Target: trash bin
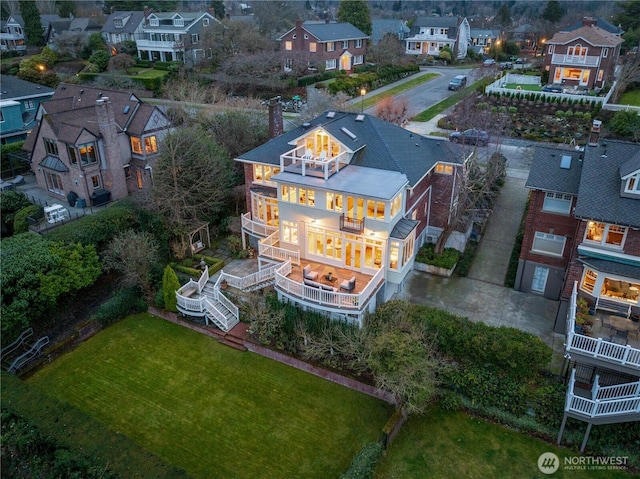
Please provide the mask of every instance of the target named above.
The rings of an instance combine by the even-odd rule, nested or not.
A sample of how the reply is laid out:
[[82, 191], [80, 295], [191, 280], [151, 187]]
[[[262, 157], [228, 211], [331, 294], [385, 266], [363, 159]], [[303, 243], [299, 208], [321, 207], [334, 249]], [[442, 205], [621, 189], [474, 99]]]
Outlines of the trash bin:
[[75, 192], [71, 191], [70, 191], [68, 195], [67, 194], [68, 203], [70, 207], [74, 207], [76, 203], [78, 196]]
[[94, 191], [90, 198], [92, 206], [99, 206], [109, 202], [111, 198], [111, 192], [101, 189]]
[[86, 208], [86, 200], [83, 198], [78, 198], [76, 202], [76, 207], [79, 208]]

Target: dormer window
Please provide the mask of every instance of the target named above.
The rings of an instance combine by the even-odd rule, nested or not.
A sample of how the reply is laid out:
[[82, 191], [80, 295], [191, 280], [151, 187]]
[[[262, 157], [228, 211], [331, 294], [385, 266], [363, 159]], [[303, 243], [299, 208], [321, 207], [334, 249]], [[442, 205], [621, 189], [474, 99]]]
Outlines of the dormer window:
[[117, 28], [123, 28], [123, 22], [122, 18], [117, 18], [115, 19], [114, 20], [114, 27]]
[[640, 195], [640, 172], [626, 179], [625, 185], [624, 192], [637, 195]]
[[149, 19], [150, 23], [150, 26], [158, 27], [159, 26], [159, 22], [158, 18], [151, 18]]

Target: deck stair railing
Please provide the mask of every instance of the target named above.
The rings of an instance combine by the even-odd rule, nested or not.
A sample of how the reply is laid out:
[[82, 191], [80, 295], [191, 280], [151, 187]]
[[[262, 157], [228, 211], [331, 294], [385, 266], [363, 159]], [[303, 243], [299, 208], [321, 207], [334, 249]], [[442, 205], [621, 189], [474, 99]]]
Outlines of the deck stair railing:
[[252, 291], [273, 284], [275, 280], [275, 270], [281, 266], [281, 264], [275, 264], [256, 272], [255, 272], [243, 277], [239, 277], [222, 272], [221, 277], [231, 286], [243, 291]]

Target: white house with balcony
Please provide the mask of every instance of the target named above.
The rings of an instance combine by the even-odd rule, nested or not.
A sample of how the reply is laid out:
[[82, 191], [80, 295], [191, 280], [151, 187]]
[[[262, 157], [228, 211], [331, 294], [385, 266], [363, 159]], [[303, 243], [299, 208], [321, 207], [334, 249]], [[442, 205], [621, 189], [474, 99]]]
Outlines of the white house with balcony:
[[26, 42], [24, 28], [24, 21], [21, 15], [17, 15], [13, 14], [6, 21], [2, 21], [0, 35], [0, 47], [3, 52], [16, 52], [22, 54], [26, 53]]
[[190, 66], [212, 55], [204, 44], [205, 34], [221, 23], [216, 18], [207, 12], [158, 12], [149, 14], [145, 20], [140, 37], [136, 41], [139, 58], [155, 61], [180, 61]]
[[[368, 115], [346, 112], [328, 111], [313, 120], [279, 136], [237, 158], [244, 166], [248, 212], [242, 216], [243, 241], [248, 241], [258, 252], [259, 271], [252, 279], [223, 277], [231, 285], [245, 290], [269, 283], [273, 284], [280, 299], [334, 318], [361, 324], [365, 315], [402, 289], [405, 278], [412, 269], [417, 250], [425, 241], [436, 241], [449, 220], [449, 212], [455, 203], [470, 152], [462, 147], [444, 140], [427, 138]], [[179, 292], [178, 307], [184, 314], [192, 314], [189, 309], [192, 298], [181, 298]], [[466, 237], [468, 231], [456, 233]]]
[[455, 59], [460, 59], [466, 57], [467, 51], [471, 44], [471, 31], [470, 26], [466, 18], [458, 17], [418, 17], [412, 26], [409, 35], [405, 38], [406, 54], [438, 57], [442, 49], [446, 47], [450, 48], [453, 53]]

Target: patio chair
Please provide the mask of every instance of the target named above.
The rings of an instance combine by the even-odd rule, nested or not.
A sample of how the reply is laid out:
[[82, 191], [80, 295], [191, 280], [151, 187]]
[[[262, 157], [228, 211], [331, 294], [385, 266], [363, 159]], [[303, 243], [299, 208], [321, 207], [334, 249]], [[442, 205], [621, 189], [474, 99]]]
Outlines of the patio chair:
[[614, 330], [609, 318], [604, 316], [602, 317], [601, 318], [601, 332], [604, 333], [606, 328], [607, 330], [608, 328], [608, 332], [611, 336], [612, 335]]
[[326, 151], [322, 150], [317, 161], [322, 162], [326, 161], [327, 155]]
[[613, 343], [618, 344], [627, 345], [628, 343], [628, 337], [629, 331], [625, 330], [616, 330], [615, 334], [613, 334], [611, 338]]
[[304, 156], [303, 154], [303, 159], [307, 161], [311, 161], [313, 158], [313, 154], [311, 150], [309, 149], [308, 148], [305, 152]]
[[318, 272], [314, 271], [311, 270], [311, 265], [308, 265], [303, 268], [303, 278], [306, 279], [313, 281], [317, 279], [318, 277]]
[[349, 291], [353, 291], [355, 289], [356, 277], [352, 276], [349, 280], [345, 280], [341, 282], [340, 287], [341, 290]]

